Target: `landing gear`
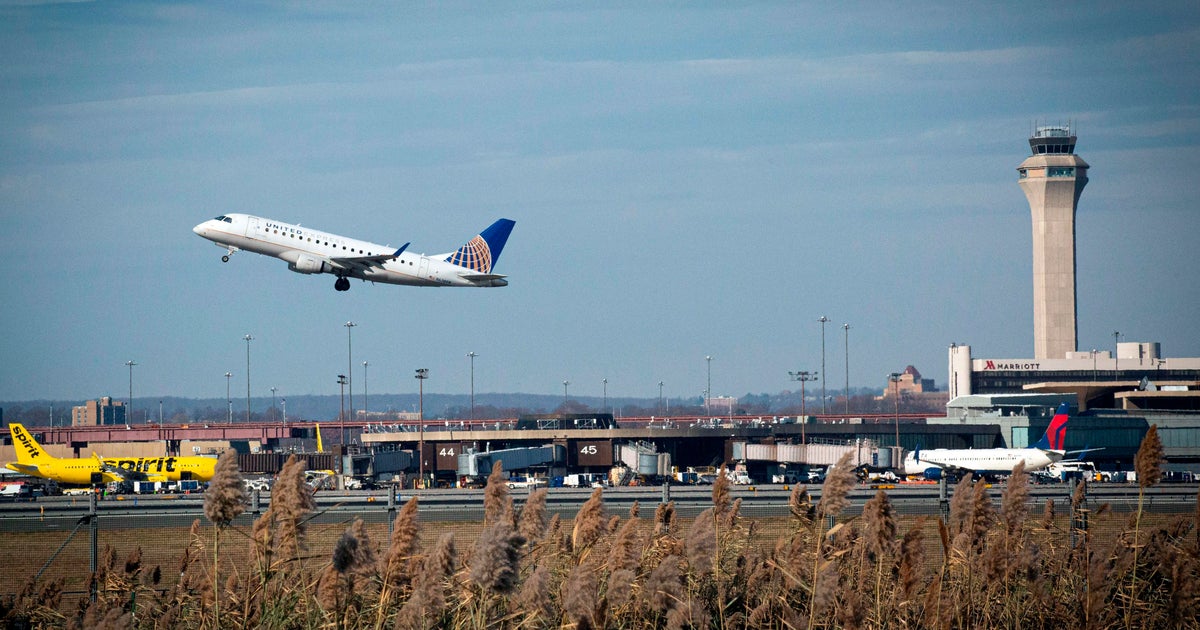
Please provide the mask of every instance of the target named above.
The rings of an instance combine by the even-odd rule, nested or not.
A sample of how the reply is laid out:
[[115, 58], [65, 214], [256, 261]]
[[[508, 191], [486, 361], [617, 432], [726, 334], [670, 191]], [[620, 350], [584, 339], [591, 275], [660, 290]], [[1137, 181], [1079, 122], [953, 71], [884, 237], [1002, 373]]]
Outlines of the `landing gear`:
[[222, 262], [226, 263], [229, 262], [230, 258], [230, 256], [228, 255], [223, 255], [221, 259], [223, 261]]
[[223, 255], [221, 259], [223, 263], [229, 262], [231, 256], [238, 251], [241, 251], [237, 248], [232, 246], [226, 246], [227, 254]]
[[334, 286], [336, 290], [340, 292], [344, 291], [348, 291], [350, 287], [350, 281], [345, 277], [339, 276], [335, 282]]

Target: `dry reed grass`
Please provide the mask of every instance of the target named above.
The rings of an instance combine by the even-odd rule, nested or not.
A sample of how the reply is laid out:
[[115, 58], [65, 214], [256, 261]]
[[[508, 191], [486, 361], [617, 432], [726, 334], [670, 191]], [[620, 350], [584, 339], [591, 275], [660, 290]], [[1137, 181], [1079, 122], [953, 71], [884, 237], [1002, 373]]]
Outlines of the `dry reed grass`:
[[[833, 469], [814, 509], [802, 487], [792, 492], [790, 518], [763, 519], [758, 528], [738, 514], [737, 502], [715, 489], [712, 508], [689, 522], [677, 523], [672, 506], [659, 506], [653, 519], [606, 515], [601, 491], [594, 493], [573, 524], [545, 518], [543, 496], [533, 493], [518, 513], [502, 483], [490, 490], [488, 521], [425, 539], [415, 500], [399, 510], [390, 540], [382, 526], [353, 522], [338, 528], [305, 528], [310, 503], [296, 495], [267, 510], [244, 535], [254, 540], [249, 558], [222, 545], [219, 584], [213, 581], [212, 555], [217, 534], [197, 525], [189, 535], [190, 545], [166, 573], [154, 569], [162, 557], [133, 548], [123, 559], [109, 549], [91, 579], [97, 600], [63, 601], [63, 582], [49, 579], [0, 602], [0, 622], [7, 627], [170, 628], [539, 628], [1055, 628], [1195, 628], [1200, 594], [1200, 512], [1173, 518], [1144, 516], [1130, 521], [1103, 509], [1090, 512], [1082, 485], [1066, 514], [1056, 514], [1052, 503], [1031, 516], [1026, 475], [1016, 470], [998, 501], [981, 482], [968, 478], [957, 486], [948, 520], [897, 517], [885, 492], [865, 504], [861, 518], [841, 516], [852, 482]], [[470, 552], [463, 558], [455, 548], [460, 543]]]

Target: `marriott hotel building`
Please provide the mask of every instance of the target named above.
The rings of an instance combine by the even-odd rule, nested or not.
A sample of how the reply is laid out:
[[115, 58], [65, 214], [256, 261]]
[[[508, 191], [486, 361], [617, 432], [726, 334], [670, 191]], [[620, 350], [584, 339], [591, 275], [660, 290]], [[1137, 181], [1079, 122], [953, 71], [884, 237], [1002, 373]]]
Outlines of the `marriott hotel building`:
[[1161, 358], [1159, 343], [1123, 342], [1116, 345], [1116, 356], [1109, 350], [1067, 352], [1063, 359], [973, 359], [970, 345], [951, 345], [948, 355], [948, 387], [951, 401], [958, 396], [1021, 393], [1070, 393], [1075, 394], [1080, 412], [1092, 408], [1127, 409], [1200, 410], [1200, 358]]

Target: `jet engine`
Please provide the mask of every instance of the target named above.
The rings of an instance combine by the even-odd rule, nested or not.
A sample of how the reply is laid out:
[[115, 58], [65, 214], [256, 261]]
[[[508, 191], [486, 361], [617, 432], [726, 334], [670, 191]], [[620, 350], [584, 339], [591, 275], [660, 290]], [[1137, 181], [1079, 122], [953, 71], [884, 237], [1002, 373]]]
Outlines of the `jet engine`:
[[323, 260], [306, 255], [299, 255], [294, 262], [289, 262], [288, 268], [295, 272], [303, 274], [317, 274], [332, 271], [328, 264]]

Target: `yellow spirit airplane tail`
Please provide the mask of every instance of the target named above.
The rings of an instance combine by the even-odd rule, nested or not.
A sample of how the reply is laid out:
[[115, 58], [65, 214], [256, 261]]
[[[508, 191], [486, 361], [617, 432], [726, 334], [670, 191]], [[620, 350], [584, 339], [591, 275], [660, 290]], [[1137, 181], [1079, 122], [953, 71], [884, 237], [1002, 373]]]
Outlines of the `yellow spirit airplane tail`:
[[45, 464], [57, 459], [45, 452], [45, 451], [21, 424], [11, 423], [10, 428], [18, 465], [32, 466], [35, 470], [39, 464]]
[[319, 423], [315, 423], [316, 434], [317, 446], [317, 453], [325, 453], [323, 446]]

